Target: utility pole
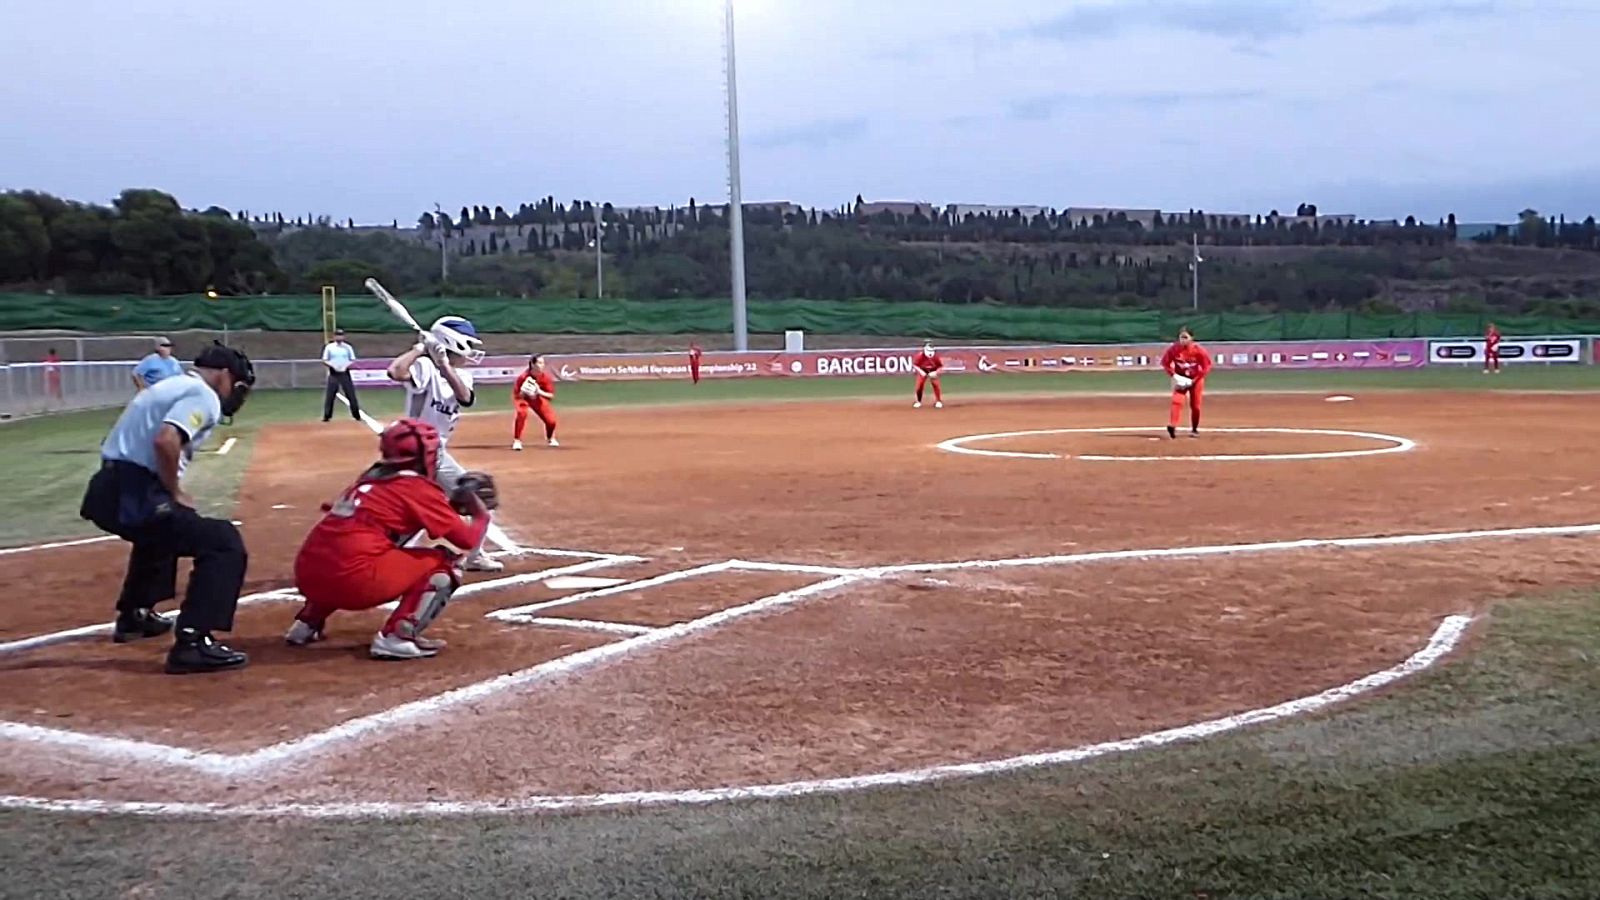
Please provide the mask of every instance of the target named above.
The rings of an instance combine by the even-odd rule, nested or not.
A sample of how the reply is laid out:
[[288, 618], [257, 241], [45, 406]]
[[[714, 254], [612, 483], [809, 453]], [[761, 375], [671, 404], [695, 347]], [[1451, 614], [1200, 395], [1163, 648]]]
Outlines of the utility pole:
[[444, 213], [438, 202], [435, 203], [436, 217], [435, 225], [439, 235], [440, 255], [441, 289], [449, 282], [447, 240], [446, 230], [442, 224]]
[[1192, 307], [1196, 312], [1199, 308], [1199, 288], [1200, 266], [1204, 261], [1198, 250], [1198, 238], [1197, 233], [1192, 235], [1192, 261], [1189, 266], [1192, 272]]
[[725, 0], [726, 66], [725, 78], [727, 128], [728, 184], [729, 201], [728, 210], [730, 237], [732, 311], [735, 349], [742, 352], [748, 349], [744, 246], [737, 104], [734, 11], [734, 0]]

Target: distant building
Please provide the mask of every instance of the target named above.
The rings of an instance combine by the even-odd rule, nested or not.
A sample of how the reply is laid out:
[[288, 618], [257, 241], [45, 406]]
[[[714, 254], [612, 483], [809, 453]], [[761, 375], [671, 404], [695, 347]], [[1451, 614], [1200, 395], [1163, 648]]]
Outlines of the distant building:
[[946, 207], [946, 212], [954, 222], [962, 222], [967, 216], [982, 217], [1004, 218], [1019, 214], [1024, 218], [1030, 220], [1042, 213], [1048, 214], [1052, 211], [1046, 207], [1034, 205], [968, 204], [951, 204]]
[[920, 214], [931, 219], [937, 217], [938, 211], [935, 205], [930, 202], [902, 201], [881, 201], [865, 202], [856, 205], [856, 215], [869, 218], [884, 213], [908, 217]]
[[1135, 222], [1148, 231], [1153, 228], [1157, 217], [1162, 215], [1159, 209], [1080, 207], [1069, 207], [1064, 214], [1075, 227], [1086, 221], [1093, 226], [1097, 218], [1104, 223], [1123, 216], [1130, 222]]

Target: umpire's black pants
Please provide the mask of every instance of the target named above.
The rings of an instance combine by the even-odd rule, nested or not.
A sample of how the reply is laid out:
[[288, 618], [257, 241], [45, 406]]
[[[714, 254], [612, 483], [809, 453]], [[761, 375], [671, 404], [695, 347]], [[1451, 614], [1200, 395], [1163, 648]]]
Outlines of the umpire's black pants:
[[323, 420], [328, 422], [332, 417], [336, 395], [341, 389], [349, 403], [351, 414], [357, 420], [361, 419], [359, 403], [355, 391], [352, 377], [349, 371], [337, 372], [330, 370], [326, 382], [323, 415]]
[[127, 570], [117, 605], [119, 614], [152, 607], [175, 597], [178, 558], [189, 556], [194, 562], [176, 626], [203, 632], [231, 630], [249, 558], [239, 530], [229, 520], [206, 517], [173, 501], [153, 472], [133, 463], [105, 460], [86, 490], [79, 515], [132, 544]]

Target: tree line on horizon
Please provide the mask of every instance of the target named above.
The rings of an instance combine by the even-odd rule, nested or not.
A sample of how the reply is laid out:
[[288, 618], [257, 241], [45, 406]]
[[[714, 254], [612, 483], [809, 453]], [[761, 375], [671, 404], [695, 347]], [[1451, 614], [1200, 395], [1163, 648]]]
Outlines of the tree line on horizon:
[[[313, 292], [324, 283], [355, 291], [369, 274], [406, 293], [524, 297], [587, 297], [595, 295], [593, 240], [604, 237], [607, 295], [646, 299], [726, 295], [728, 263], [725, 205], [635, 210], [548, 197], [516, 207], [463, 206], [458, 215], [423, 213], [417, 230], [355, 226], [353, 220], [185, 210], [167, 193], [137, 189], [124, 191], [109, 207], [73, 202], [30, 190], [0, 194], [0, 285], [88, 293], [168, 294], [214, 290], [226, 294]], [[1414, 281], [1444, 284], [1476, 273], [1454, 256], [1458, 235], [1453, 215], [1435, 224], [1360, 222], [1318, 217], [1315, 204], [1301, 203], [1293, 215], [1221, 216], [1198, 210], [1156, 215], [1148, 226], [1118, 211], [1073, 219], [1060, 210], [965, 215], [887, 212], [867, 215], [860, 199], [830, 211], [751, 203], [745, 211], [748, 282], [753, 298], [854, 298], [1171, 309], [1188, 304], [1193, 280], [1187, 243], [1195, 234], [1207, 248], [1299, 247], [1299, 256], [1282, 263], [1248, 265], [1248, 251], [1220, 252], [1203, 265], [1202, 284], [1207, 308], [1267, 311], [1331, 308], [1382, 309], [1397, 304], [1391, 285]], [[1445, 290], [1445, 305], [1526, 309], [1532, 304], [1588, 303], [1600, 296], [1600, 283], [1580, 280], [1526, 290], [1493, 283], [1478, 291]], [[1600, 250], [1593, 216], [1577, 224], [1525, 210], [1518, 224], [1478, 236], [1482, 243]], [[440, 281], [440, 241], [450, 256], [450, 281]]]

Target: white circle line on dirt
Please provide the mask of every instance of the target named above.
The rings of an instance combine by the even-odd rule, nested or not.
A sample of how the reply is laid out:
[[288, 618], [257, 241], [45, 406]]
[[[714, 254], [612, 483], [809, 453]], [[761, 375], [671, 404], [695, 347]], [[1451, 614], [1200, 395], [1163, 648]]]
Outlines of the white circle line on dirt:
[[966, 446], [970, 444], [1021, 437], [1067, 434], [1162, 433], [1166, 429], [1158, 427], [1117, 427], [1045, 429], [970, 435], [949, 439], [936, 445], [937, 449], [947, 452], [976, 456], [1035, 459], [1074, 459], [1091, 462], [1144, 462], [1167, 461], [1209, 462], [1305, 460], [1351, 458], [1409, 452], [1418, 446], [1417, 442], [1408, 438], [1380, 433], [1333, 429], [1266, 427], [1239, 427], [1208, 429], [1210, 434], [1278, 434], [1344, 437], [1384, 442], [1387, 446], [1350, 450], [1285, 453], [1120, 456], [1099, 454], [1065, 456], [1060, 454], [989, 450]]
[[1430, 667], [1457, 647], [1472, 620], [1468, 615], [1445, 617], [1422, 648], [1397, 665], [1316, 694], [1249, 711], [1112, 742], [973, 763], [953, 764], [856, 776], [726, 788], [540, 796], [500, 800], [473, 801], [240, 804], [59, 799], [0, 794], [0, 808], [76, 813], [237, 818], [424, 818], [669, 805], [696, 805], [727, 801], [786, 798], [925, 783], [1086, 761], [1107, 756], [1198, 740], [1244, 728], [1315, 712], [1386, 686]]

